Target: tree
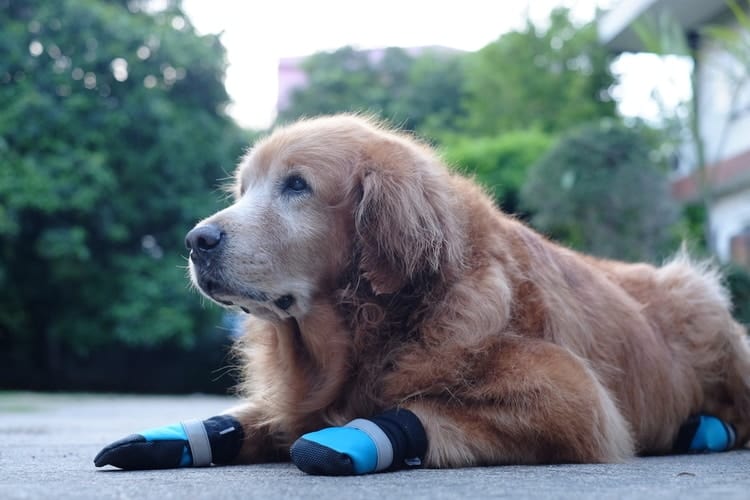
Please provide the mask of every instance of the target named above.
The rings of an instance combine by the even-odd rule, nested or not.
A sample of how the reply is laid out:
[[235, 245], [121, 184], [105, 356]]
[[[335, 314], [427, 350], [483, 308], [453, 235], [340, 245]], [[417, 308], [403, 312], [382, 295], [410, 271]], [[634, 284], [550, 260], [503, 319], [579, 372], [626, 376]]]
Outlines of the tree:
[[290, 122], [300, 117], [348, 111], [362, 111], [381, 112], [384, 95], [383, 89], [379, 84], [379, 76], [377, 70], [370, 61], [368, 52], [358, 51], [351, 47], [344, 47], [332, 52], [321, 52], [314, 54], [304, 61], [303, 68], [307, 77], [307, 84], [293, 92], [290, 106], [279, 113], [277, 120], [281, 122]]
[[523, 131], [519, 130], [507, 133], [497, 137], [484, 137], [480, 138], [462, 137], [450, 141], [443, 146], [443, 155], [448, 163], [473, 176], [493, 194], [497, 205], [507, 213], [520, 215], [524, 218], [528, 216], [519, 204], [520, 192], [529, 170], [547, 151], [553, 144], [552, 137], [537, 131]]
[[463, 68], [460, 54], [451, 51], [427, 50], [416, 56], [412, 56], [404, 49], [391, 47], [382, 51], [360, 51], [350, 47], [344, 47], [333, 52], [320, 52], [309, 57], [303, 65], [308, 80], [306, 85], [293, 93], [290, 105], [279, 113], [278, 122], [288, 122], [300, 117], [343, 112], [361, 112], [378, 115], [409, 130], [418, 130], [435, 135], [454, 129], [462, 112], [461, 103], [463, 88]]
[[591, 23], [579, 28], [572, 22], [567, 9], [556, 9], [550, 15], [548, 28], [544, 29], [529, 20], [523, 30], [507, 33], [472, 56], [467, 64], [465, 105], [467, 113], [466, 126], [468, 130], [484, 135], [494, 135], [511, 130], [536, 128], [547, 133], [559, 133], [572, 126], [603, 117], [612, 117], [615, 113], [615, 104], [607, 91], [614, 82], [609, 69], [609, 56], [597, 40], [595, 24]]
[[179, 2], [170, 2], [165, 10], [154, 12], [139, 9], [144, 2], [77, 0], [46, 2], [39, 0], [8, 0], [0, 4], [0, 23], [4, 27], [0, 47], [0, 142], [3, 159], [0, 180], [0, 345], [26, 357], [32, 352], [40, 369], [53, 369], [62, 350], [84, 351], [105, 343], [153, 344], [174, 338], [186, 345], [216, 322], [216, 312], [202, 309], [196, 296], [188, 291], [184, 268], [183, 235], [197, 220], [217, 207], [212, 189], [239, 155], [245, 138], [223, 111], [228, 99], [223, 84], [224, 50], [216, 36], [198, 36], [180, 10]]
[[656, 261], [672, 251], [675, 243], [674, 233], [669, 230], [677, 220], [678, 210], [670, 195], [666, 167], [654, 161], [653, 135], [642, 127], [627, 127], [612, 120], [604, 120], [598, 123], [581, 127], [563, 137], [531, 170], [521, 193], [521, 204], [533, 212], [532, 224], [547, 234], [576, 248], [599, 256], [636, 261]]
[[386, 108], [388, 116], [408, 129], [417, 131], [421, 134], [433, 138], [440, 139], [449, 134], [460, 133], [462, 120], [465, 115], [462, 103], [464, 96], [466, 54], [441, 51], [435, 49], [426, 51], [416, 56], [409, 68], [406, 85]]

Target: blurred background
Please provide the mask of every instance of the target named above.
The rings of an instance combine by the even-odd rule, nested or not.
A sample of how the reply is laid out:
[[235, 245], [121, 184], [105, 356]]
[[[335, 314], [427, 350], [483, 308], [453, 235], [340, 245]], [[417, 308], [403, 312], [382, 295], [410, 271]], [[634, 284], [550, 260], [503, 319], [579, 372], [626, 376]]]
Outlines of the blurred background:
[[188, 285], [183, 237], [195, 222], [229, 203], [220, 188], [245, 148], [275, 126], [303, 116], [349, 111], [378, 115], [434, 144], [449, 164], [486, 185], [500, 207], [568, 246], [601, 256], [660, 263], [685, 243], [695, 255], [714, 258], [723, 265], [739, 319], [750, 324], [750, 5], [749, 0], [602, 0], [347, 2], [341, 0], [252, 2], [221, 0], [0, 0], [0, 389], [153, 392], [157, 393], [224, 392], [235, 382], [228, 347], [237, 332], [238, 318], [206, 303]]

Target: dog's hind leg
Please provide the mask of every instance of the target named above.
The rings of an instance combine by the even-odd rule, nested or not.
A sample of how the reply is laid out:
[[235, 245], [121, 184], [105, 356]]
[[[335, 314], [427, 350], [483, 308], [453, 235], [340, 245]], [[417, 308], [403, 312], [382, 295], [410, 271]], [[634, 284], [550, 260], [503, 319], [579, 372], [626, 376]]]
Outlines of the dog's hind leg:
[[729, 319], [725, 335], [721, 335], [721, 345], [717, 347], [721, 352], [713, 374], [705, 378], [705, 399], [703, 411], [708, 414], [713, 415], [732, 425], [737, 435], [735, 446], [740, 447], [748, 443], [750, 439], [750, 348], [748, 344], [748, 337], [744, 327]]
[[[659, 305], [659, 311], [653, 313], [653, 318], [661, 318], [666, 338], [673, 351], [673, 367], [682, 374], [685, 384], [693, 386], [695, 398], [690, 404], [689, 412], [695, 415], [711, 415], [732, 426], [736, 432], [735, 446], [743, 446], [750, 438], [750, 350], [746, 330], [731, 317], [731, 301], [728, 291], [722, 286], [720, 274], [714, 266], [706, 262], [693, 262], [684, 252], [657, 271], [655, 276], [657, 287], [670, 292], [663, 296], [667, 301]], [[689, 425], [688, 415], [684, 415], [685, 423]], [[678, 429], [672, 430], [679, 439]]]
[[[445, 387], [435, 386], [404, 402], [403, 406], [418, 416], [427, 434], [428, 448], [425, 462], [428, 467], [454, 467], [495, 464], [519, 464], [577, 462], [619, 462], [633, 455], [633, 441], [628, 425], [610, 395], [584, 361], [559, 346], [541, 341], [519, 341], [503, 342], [487, 362], [494, 366], [484, 366], [476, 372], [486, 374], [475, 378], [469, 372], [462, 386]], [[407, 376], [419, 384], [419, 374], [415, 372]], [[410, 369], [421, 369], [413, 364]]]

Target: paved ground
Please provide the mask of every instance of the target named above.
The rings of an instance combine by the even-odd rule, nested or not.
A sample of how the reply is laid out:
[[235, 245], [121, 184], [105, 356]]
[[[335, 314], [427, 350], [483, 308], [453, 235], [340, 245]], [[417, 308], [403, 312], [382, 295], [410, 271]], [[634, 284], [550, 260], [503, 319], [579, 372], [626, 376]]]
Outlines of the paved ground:
[[615, 465], [577, 465], [477, 468], [445, 471], [425, 470], [345, 478], [309, 477], [288, 464], [138, 472], [94, 469], [92, 460], [97, 451], [105, 444], [138, 430], [188, 418], [210, 416], [233, 404], [230, 398], [200, 396], [176, 397], [9, 394], [0, 393], [0, 499], [63, 499], [141, 499], [306, 498], [329, 499], [392, 498], [561, 498], [590, 499], [613, 498], [661, 498], [750, 499], [750, 450], [712, 455], [646, 458]]

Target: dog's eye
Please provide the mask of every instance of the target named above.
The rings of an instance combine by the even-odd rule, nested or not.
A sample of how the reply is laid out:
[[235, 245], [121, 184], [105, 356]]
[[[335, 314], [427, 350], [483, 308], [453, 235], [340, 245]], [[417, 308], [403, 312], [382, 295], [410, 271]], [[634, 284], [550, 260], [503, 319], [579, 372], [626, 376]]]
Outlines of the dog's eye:
[[287, 177], [284, 183], [283, 190], [284, 194], [300, 194], [309, 191], [309, 186], [305, 180], [301, 176], [297, 175], [294, 175]]

